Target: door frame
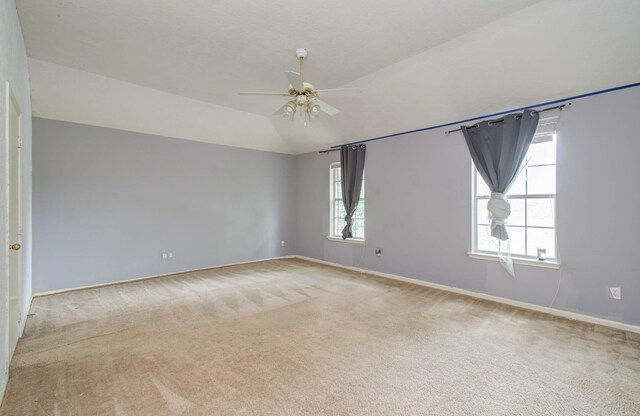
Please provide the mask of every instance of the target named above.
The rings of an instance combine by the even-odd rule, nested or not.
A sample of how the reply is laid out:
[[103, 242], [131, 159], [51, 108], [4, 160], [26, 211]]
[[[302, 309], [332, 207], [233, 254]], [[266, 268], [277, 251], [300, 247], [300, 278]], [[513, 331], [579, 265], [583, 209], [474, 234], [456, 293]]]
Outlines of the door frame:
[[[23, 113], [18, 101], [13, 93], [9, 82], [7, 80], [5, 102], [6, 106], [5, 121], [5, 150], [6, 154], [5, 161], [5, 203], [3, 208], [5, 213], [4, 224], [5, 228], [4, 237], [4, 249], [5, 263], [4, 272], [5, 280], [4, 285], [6, 318], [5, 323], [6, 329], [4, 334], [5, 338], [4, 348], [7, 354], [7, 375], [12, 356], [14, 351], [10, 350], [11, 331], [16, 331], [15, 327], [16, 323], [12, 323], [12, 315], [10, 309], [10, 299], [11, 295], [10, 290], [11, 281], [10, 270], [10, 252], [9, 248], [10, 240], [10, 217], [9, 213], [11, 201], [10, 188], [10, 171], [11, 167], [10, 152], [11, 141], [10, 132], [10, 107], [14, 108], [18, 115], [18, 134], [19, 146], [22, 147], [23, 133], [22, 120], [23, 122]], [[23, 302], [22, 295], [24, 280], [24, 264], [21, 263], [18, 287], [18, 302], [20, 321], [17, 329], [21, 334], [23, 326], [24, 317], [22, 316], [24, 307]], [[19, 173], [22, 183], [23, 169], [23, 154], [21, 150], [19, 154], [20, 160], [20, 168]], [[20, 189], [19, 199], [23, 199], [23, 189]], [[23, 263], [24, 256], [21, 252], [21, 262]], [[20, 201], [20, 210], [22, 210], [22, 201]], [[24, 224], [21, 224], [22, 227], [21, 234], [24, 229]]]

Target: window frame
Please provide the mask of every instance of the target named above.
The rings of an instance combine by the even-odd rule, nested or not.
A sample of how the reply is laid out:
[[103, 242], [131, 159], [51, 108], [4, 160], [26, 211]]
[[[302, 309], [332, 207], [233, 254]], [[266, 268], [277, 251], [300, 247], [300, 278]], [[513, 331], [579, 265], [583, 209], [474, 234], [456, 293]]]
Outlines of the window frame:
[[[556, 174], [556, 189], [555, 193], [549, 194], [528, 194], [529, 183], [525, 176], [525, 194], [520, 194], [508, 195], [509, 201], [520, 200], [524, 201], [524, 225], [509, 225], [509, 227], [524, 229], [524, 254], [510, 254], [515, 263], [541, 265], [556, 268], [560, 264], [558, 251], [557, 236], [558, 229], [557, 224], [557, 156], [555, 163], [543, 163], [532, 165], [525, 165], [521, 174], [528, 175], [528, 169], [537, 167], [554, 166]], [[472, 190], [471, 195], [472, 208], [471, 212], [472, 216], [471, 222], [472, 226], [471, 250], [468, 254], [471, 258], [488, 259], [497, 258], [499, 252], [495, 251], [482, 250], [478, 248], [478, 231], [479, 227], [487, 225], [478, 221], [477, 214], [478, 201], [488, 201], [491, 195], [478, 195], [477, 182], [482, 179], [479, 175], [472, 160], [471, 165]], [[554, 257], [548, 257], [543, 261], [538, 260], [537, 255], [528, 255], [528, 233], [529, 229], [550, 229], [554, 231], [554, 248], [555, 253]], [[553, 221], [553, 226], [537, 226], [528, 225], [528, 205], [527, 203], [529, 199], [552, 199], [554, 204]], [[534, 141], [536, 136], [540, 136], [553, 134], [553, 140], [557, 149], [558, 137], [557, 130], [554, 125], [552, 130], [542, 131], [534, 135]], [[552, 118], [541, 119], [540, 122], [546, 121]], [[554, 123], [557, 123], [557, 116]]]
[[[363, 217], [357, 219], [362, 219], [363, 223], [363, 237], [354, 237], [343, 240], [341, 234], [334, 234], [336, 223], [336, 219], [334, 207], [337, 200], [342, 201], [342, 196], [335, 197], [335, 190], [334, 169], [341, 169], [341, 162], [337, 161], [330, 164], [329, 169], [329, 177], [330, 181], [329, 194], [329, 212], [330, 216], [329, 223], [329, 232], [327, 238], [334, 241], [357, 243], [363, 244], [366, 238], [365, 226], [366, 216], [363, 212]], [[362, 197], [359, 203], [365, 203], [366, 198]], [[363, 174], [363, 191], [366, 182]]]

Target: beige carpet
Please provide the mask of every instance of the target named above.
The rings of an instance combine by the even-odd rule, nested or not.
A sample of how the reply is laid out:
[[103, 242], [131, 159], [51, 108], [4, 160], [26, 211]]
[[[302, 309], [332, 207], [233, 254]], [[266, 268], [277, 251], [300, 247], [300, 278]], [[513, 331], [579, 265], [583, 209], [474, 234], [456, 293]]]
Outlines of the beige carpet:
[[640, 336], [583, 324], [404, 283], [395, 282], [297, 260], [280, 260], [192, 273], [35, 299], [24, 338], [19, 342], [1, 415], [422, 415], [597, 415], [640, 414]]

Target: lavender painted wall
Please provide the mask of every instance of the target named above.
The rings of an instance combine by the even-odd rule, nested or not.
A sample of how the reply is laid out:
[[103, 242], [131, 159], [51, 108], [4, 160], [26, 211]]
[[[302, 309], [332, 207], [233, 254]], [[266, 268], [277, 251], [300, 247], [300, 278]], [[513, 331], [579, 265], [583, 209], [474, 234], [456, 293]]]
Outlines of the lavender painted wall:
[[[226, 147], [40, 119], [34, 121], [35, 158], [34, 205], [34, 288], [38, 292], [295, 253], [332, 262], [410, 277], [525, 302], [640, 325], [640, 269], [635, 259], [640, 231], [638, 181], [640, 174], [638, 132], [640, 128], [640, 87], [574, 101], [571, 109], [562, 113], [558, 126], [557, 203], [558, 240], [562, 266], [560, 271], [516, 264], [516, 279], [511, 278], [496, 262], [468, 258], [471, 242], [471, 161], [461, 135], [444, 136], [444, 129], [373, 142], [367, 149], [367, 237], [365, 246], [326, 240], [329, 227], [329, 164], [338, 159], [338, 153], [291, 156]], [[606, 293], [609, 286], [622, 286], [622, 301], [609, 300]], [[162, 251], [173, 251], [177, 259], [164, 263], [159, 256]], [[383, 258], [374, 257], [374, 248], [383, 248]], [[288, 242], [285, 248], [278, 247], [280, 239]]]
[[[297, 253], [319, 259], [433, 282], [543, 306], [547, 306], [640, 326], [640, 267], [637, 260], [640, 231], [640, 196], [638, 183], [640, 179], [640, 116], [640, 87], [574, 101], [571, 109], [562, 113], [558, 128], [557, 185], [557, 230], [562, 269], [554, 270], [515, 264], [516, 278], [511, 278], [496, 262], [468, 258], [471, 244], [471, 160], [461, 134], [446, 136], [443, 129], [409, 135], [370, 143], [367, 150], [366, 173], [366, 246], [326, 240], [329, 227], [329, 164], [339, 158], [337, 152], [326, 154], [309, 153], [297, 157]], [[621, 286], [622, 301], [608, 299], [607, 286]], [[376, 258], [374, 248], [383, 248], [383, 257]], [[557, 299], [552, 303], [559, 283]]]
[[[97, 284], [153, 275], [292, 254], [295, 246], [295, 162], [293, 156], [190, 141], [36, 118], [34, 122], [34, 260], [33, 269], [34, 291], [39, 292]], [[161, 261], [161, 252], [174, 252], [174, 260]], [[286, 242], [285, 248], [280, 246], [281, 239]]]

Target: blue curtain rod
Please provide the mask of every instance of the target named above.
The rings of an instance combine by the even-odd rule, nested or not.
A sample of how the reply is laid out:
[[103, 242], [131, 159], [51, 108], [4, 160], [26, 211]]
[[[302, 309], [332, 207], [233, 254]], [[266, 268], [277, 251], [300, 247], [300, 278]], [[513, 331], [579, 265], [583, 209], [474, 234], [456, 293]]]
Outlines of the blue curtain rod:
[[340, 149], [341, 147], [361, 144], [369, 142], [418, 132], [426, 131], [449, 126], [466, 123], [472, 121], [488, 118], [537, 107], [555, 104], [563, 102], [611, 92], [631, 88], [640, 86], [640, 82], [622, 86], [606, 89], [584, 94], [527, 106], [481, 116], [471, 118], [454, 122], [427, 127], [373, 138], [352, 142], [341, 145], [337, 145], [331, 146], [330, 150], [321, 151], [318, 153], [325, 153]]

